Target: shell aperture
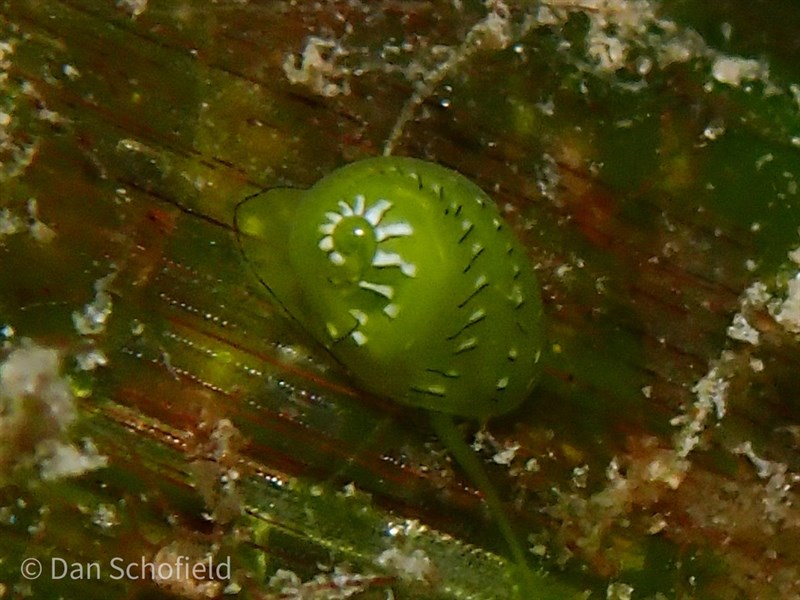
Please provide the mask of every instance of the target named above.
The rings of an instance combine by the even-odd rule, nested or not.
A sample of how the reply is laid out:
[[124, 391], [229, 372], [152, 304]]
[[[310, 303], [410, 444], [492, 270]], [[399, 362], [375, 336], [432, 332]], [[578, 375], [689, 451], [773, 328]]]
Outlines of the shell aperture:
[[540, 290], [527, 255], [490, 199], [480, 188], [456, 172], [429, 162], [408, 158], [380, 157], [349, 164], [324, 177], [308, 190], [279, 187], [246, 199], [237, 207], [235, 218], [241, 251], [250, 267], [288, 313], [339, 361], [365, 390], [414, 406], [466, 417], [485, 418], [512, 410], [527, 396], [536, 381], [543, 341]]

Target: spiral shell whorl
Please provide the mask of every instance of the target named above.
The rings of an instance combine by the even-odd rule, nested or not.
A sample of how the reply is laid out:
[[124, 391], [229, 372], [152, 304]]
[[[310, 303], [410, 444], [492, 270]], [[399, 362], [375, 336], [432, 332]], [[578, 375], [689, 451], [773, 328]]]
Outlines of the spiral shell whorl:
[[410, 236], [414, 231], [407, 222], [397, 222], [386, 225], [382, 221], [386, 212], [392, 207], [392, 203], [384, 199], [380, 199], [367, 208], [364, 195], [360, 194], [353, 199], [352, 205], [343, 200], [337, 202], [339, 212], [329, 211], [325, 213], [325, 220], [317, 227], [321, 237], [317, 245], [327, 256], [337, 275], [337, 280], [342, 280], [342, 275], [348, 283], [358, 283], [371, 267], [399, 267], [404, 275], [413, 277], [417, 271], [415, 265], [405, 262], [400, 255], [383, 250], [379, 245], [392, 237]]
[[[485, 417], [510, 411], [528, 394], [536, 378], [542, 342], [540, 298], [536, 278], [521, 246], [503, 222], [492, 201], [479, 188], [455, 172], [427, 162], [401, 158], [377, 158], [353, 163], [330, 174], [304, 193], [292, 190], [290, 220], [285, 228], [275, 228], [274, 234], [287, 237], [287, 266], [258, 274], [292, 315], [347, 368], [366, 389], [405, 403], [462, 416]], [[262, 212], [257, 203], [250, 210], [250, 231], [256, 232], [268, 217], [266, 201]], [[258, 271], [259, 255], [256, 249], [253, 267]]]

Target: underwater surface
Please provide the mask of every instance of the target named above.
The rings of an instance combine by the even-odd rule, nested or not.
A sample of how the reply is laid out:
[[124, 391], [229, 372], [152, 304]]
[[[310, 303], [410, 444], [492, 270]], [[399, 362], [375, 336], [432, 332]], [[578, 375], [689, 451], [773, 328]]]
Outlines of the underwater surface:
[[[166, 0], [0, 0], [0, 598], [484, 599], [782, 599], [800, 596], [800, 385], [800, 199], [800, 6], [788, 0], [713, 3], [684, 0], [190, 1]], [[457, 172], [492, 199], [491, 220], [465, 213], [463, 252], [465, 275], [484, 266], [506, 293], [457, 322], [452, 314], [489, 280], [422, 279], [426, 264], [448, 266], [441, 226], [403, 254], [394, 243], [428, 226], [396, 219], [380, 200], [417, 191], [370, 174], [367, 200], [357, 202], [356, 181], [342, 177], [330, 192], [345, 203], [315, 222], [301, 202], [310, 187], [349, 163], [377, 156], [418, 158]], [[248, 198], [269, 199], [274, 188], [294, 188], [273, 207], [259, 208], [258, 226], [272, 227], [254, 259], [236, 209]], [[337, 319], [310, 320], [334, 287], [354, 282], [375, 314], [358, 305]], [[426, 322], [451, 335], [457, 356], [489, 338], [477, 361], [449, 363], [420, 343]], [[384, 271], [369, 281], [334, 255], [362, 236], [362, 223], [380, 229], [364, 260]], [[429, 418], [459, 368], [465, 378], [451, 409], [453, 430], [445, 434]], [[413, 363], [438, 358], [414, 403], [397, 391]], [[329, 270], [316, 277], [293, 244], [306, 226]], [[454, 186], [433, 169], [412, 182], [435, 202]], [[503, 303], [539, 302], [542, 306], [515, 320]], [[520, 393], [499, 410], [480, 403], [508, 389]], [[349, 358], [365, 350], [385, 352], [383, 363]], [[424, 285], [400, 299], [404, 285], [416, 278]], [[355, 220], [358, 226], [339, 236], [336, 225]], [[401, 327], [372, 329], [378, 317]], [[509, 262], [498, 243], [523, 256]], [[527, 360], [531, 370], [504, 367]]]

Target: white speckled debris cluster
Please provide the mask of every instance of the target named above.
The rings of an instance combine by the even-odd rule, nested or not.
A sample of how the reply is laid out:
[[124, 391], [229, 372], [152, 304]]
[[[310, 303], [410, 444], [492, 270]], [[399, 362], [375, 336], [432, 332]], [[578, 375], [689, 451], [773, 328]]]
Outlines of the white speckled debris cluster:
[[77, 408], [68, 381], [60, 375], [61, 359], [57, 350], [40, 346], [28, 341], [23, 341], [10, 351], [0, 366], [0, 486], [17, 468], [35, 466], [44, 480], [52, 480], [79, 475], [85, 472], [106, 466], [107, 458], [99, 454], [90, 440], [84, 439], [79, 447], [70, 440], [69, 432], [77, 417]]

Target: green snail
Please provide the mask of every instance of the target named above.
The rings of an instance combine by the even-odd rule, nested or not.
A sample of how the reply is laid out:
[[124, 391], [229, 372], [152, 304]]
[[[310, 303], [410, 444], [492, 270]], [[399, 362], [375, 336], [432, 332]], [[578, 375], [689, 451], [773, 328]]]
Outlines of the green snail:
[[538, 283], [525, 251], [502, 218], [492, 200], [476, 185], [453, 170], [413, 158], [379, 157], [348, 164], [326, 176], [309, 189], [277, 188], [245, 199], [236, 209], [235, 227], [243, 257], [259, 279], [288, 313], [349, 372], [360, 387], [381, 396], [429, 411], [438, 436], [481, 489], [517, 561], [527, 573], [525, 557], [479, 460], [461, 438], [450, 416], [484, 419], [513, 410], [529, 395], [537, 379], [543, 343], [541, 298]]
[[235, 222], [246, 261], [288, 312], [351, 373], [363, 388], [402, 403], [465, 417], [485, 418], [512, 410], [529, 394], [536, 380], [542, 342], [540, 292], [527, 255], [499, 214], [492, 200], [477, 186], [454, 171], [418, 159], [389, 157], [363, 160], [334, 171], [307, 190], [272, 189], [239, 205]]

